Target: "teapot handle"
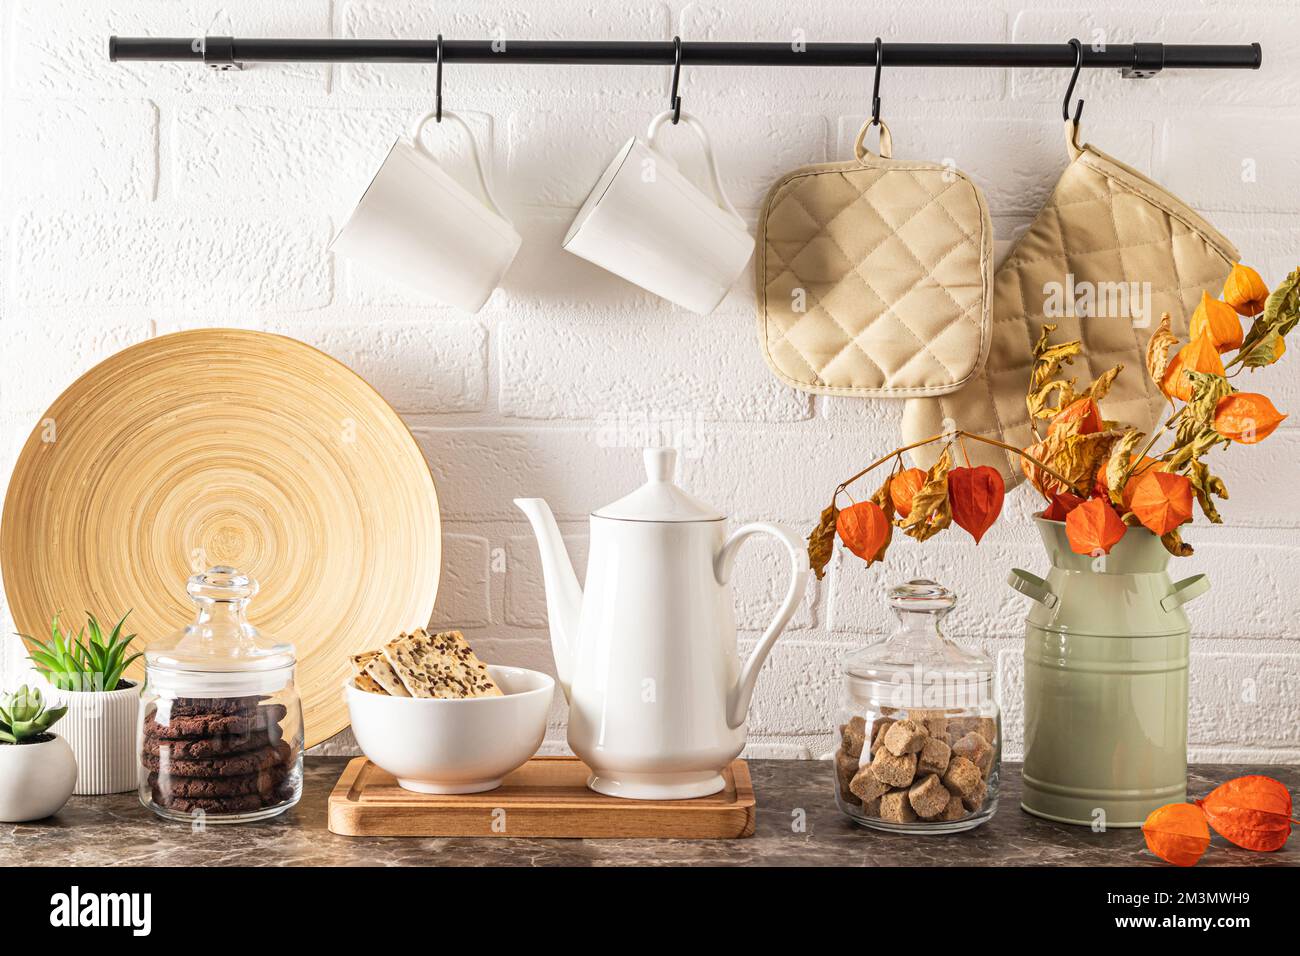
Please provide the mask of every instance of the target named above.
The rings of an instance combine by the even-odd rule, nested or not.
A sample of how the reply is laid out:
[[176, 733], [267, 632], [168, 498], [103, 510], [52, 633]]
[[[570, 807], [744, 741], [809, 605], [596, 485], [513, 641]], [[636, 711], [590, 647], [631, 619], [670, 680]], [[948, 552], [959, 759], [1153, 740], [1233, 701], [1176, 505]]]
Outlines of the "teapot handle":
[[809, 569], [809, 560], [803, 541], [791, 531], [779, 525], [761, 522], [755, 522], [740, 527], [732, 533], [714, 559], [715, 577], [721, 585], [729, 581], [739, 547], [748, 538], [757, 534], [765, 534], [776, 538], [786, 546], [791, 558], [791, 578], [785, 598], [774, 618], [742, 667], [737, 682], [728, 693], [726, 717], [731, 729], [739, 728], [745, 722], [758, 675], [768, 654], [793, 615], [804, 596]]

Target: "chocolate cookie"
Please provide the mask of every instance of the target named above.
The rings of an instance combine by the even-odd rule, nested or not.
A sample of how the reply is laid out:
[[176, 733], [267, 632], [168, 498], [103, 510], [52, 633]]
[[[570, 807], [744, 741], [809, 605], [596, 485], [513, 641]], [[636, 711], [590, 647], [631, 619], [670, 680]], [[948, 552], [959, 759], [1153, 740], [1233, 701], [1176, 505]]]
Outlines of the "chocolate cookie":
[[198, 811], [223, 814], [255, 811], [279, 802], [279, 800], [269, 802], [258, 794], [210, 798], [193, 798], [176, 796], [162, 793], [155, 790], [152, 796], [155, 805], [182, 812], [193, 812]]
[[219, 798], [253, 794], [268, 796], [285, 781], [290, 769], [287, 765], [280, 764], [266, 770], [246, 775], [213, 778], [201, 777], [181, 777], [151, 772], [147, 780], [153, 791], [173, 797], [196, 798]]
[[169, 717], [215, 715], [247, 715], [255, 711], [259, 703], [267, 698], [263, 695], [222, 698], [201, 698], [179, 697], [166, 701], [158, 701], [147, 715], [153, 717], [154, 710], [160, 706]]
[[187, 738], [165, 739], [146, 733], [142, 752], [154, 755], [168, 754], [172, 759], [204, 759], [218, 756], [238, 754], [266, 747], [280, 741], [281, 735], [279, 728], [274, 727], [270, 730], [257, 731], [239, 735], [225, 735], [204, 739], [191, 739]]
[[166, 774], [170, 776], [215, 778], [246, 775], [267, 769], [277, 764], [289, 763], [292, 752], [288, 742], [281, 740], [277, 744], [244, 753], [204, 759], [175, 759], [145, 752], [141, 758], [143, 765], [149, 770]]
[[287, 710], [281, 703], [258, 708], [254, 713], [233, 715], [213, 714], [173, 717], [166, 723], [159, 723], [153, 715], [145, 719], [145, 736], [163, 739], [202, 738], [230, 735], [239, 736], [265, 730], [271, 725], [276, 724], [286, 716]]

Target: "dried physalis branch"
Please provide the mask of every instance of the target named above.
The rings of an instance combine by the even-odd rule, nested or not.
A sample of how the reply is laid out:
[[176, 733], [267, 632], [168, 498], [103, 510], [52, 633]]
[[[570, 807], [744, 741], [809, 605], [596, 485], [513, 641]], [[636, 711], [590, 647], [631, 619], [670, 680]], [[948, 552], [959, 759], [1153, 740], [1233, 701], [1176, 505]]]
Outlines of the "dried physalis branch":
[[1291, 332], [1300, 320], [1300, 268], [1290, 274], [1281, 284], [1268, 295], [1262, 313], [1258, 316], [1245, 336], [1237, 355], [1228, 363], [1228, 367], [1239, 365], [1253, 369], [1270, 365], [1277, 361], [1285, 352], [1285, 336]]

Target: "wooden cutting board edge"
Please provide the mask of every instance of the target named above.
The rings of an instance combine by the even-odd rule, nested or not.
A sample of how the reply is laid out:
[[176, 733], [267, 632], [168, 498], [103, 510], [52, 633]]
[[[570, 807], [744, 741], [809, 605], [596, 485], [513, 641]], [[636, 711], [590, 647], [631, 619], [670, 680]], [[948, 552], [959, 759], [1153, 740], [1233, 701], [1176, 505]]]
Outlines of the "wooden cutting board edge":
[[[651, 839], [733, 839], [754, 835], [757, 804], [747, 763], [737, 758], [724, 772], [734, 783], [734, 800], [720, 805], [715, 798], [678, 801], [641, 801], [607, 796], [595, 804], [589, 799], [581, 803], [561, 798], [551, 801], [510, 797], [497, 801], [506, 814], [506, 830], [493, 830], [496, 808], [490, 796], [497, 791], [461, 796], [424, 795], [404, 792], [402, 801], [368, 806], [361, 802], [369, 759], [360, 756], [350, 761], [328, 797], [328, 830], [342, 836], [372, 836]], [[531, 760], [579, 762], [577, 757], [543, 756]]]

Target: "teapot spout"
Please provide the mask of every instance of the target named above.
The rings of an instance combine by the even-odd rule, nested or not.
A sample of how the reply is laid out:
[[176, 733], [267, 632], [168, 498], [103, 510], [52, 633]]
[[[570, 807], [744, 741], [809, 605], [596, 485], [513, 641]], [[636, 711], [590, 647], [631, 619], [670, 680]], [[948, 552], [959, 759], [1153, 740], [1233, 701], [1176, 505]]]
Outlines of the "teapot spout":
[[548, 619], [558, 679], [567, 700], [570, 694], [572, 666], [577, 641], [582, 595], [578, 580], [551, 509], [542, 498], [514, 499], [514, 503], [528, 518], [538, 543], [544, 579]]

